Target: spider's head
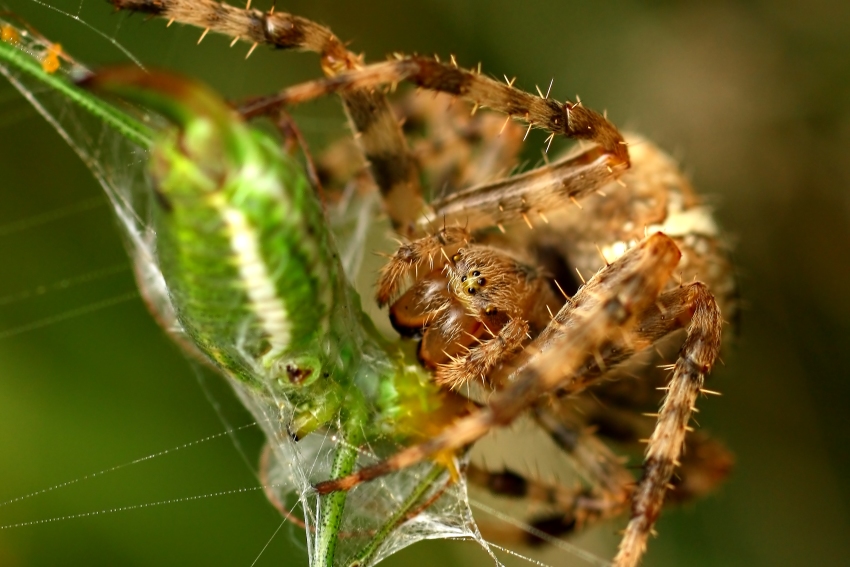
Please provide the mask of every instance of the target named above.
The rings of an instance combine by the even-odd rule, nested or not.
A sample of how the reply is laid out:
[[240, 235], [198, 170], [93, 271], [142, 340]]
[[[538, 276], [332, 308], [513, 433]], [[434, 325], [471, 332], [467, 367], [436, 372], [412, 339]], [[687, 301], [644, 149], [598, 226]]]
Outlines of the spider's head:
[[449, 292], [473, 314], [478, 315], [494, 316], [500, 314], [511, 314], [519, 309], [523, 298], [529, 288], [528, 269], [503, 252], [483, 246], [472, 246], [459, 249], [451, 258], [451, 262], [445, 266], [449, 277]]

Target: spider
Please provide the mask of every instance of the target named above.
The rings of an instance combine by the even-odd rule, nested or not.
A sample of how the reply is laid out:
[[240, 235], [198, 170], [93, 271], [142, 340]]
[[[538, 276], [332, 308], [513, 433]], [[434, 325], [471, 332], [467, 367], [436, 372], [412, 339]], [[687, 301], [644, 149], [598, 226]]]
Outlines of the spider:
[[[569, 533], [592, 522], [631, 512], [614, 564], [621, 567], [638, 564], [663, 503], [703, 495], [726, 475], [732, 459], [718, 442], [688, 430], [696, 400], [719, 355], [722, 316], [734, 310], [734, 283], [718, 228], [672, 160], [645, 139], [622, 135], [606, 117], [577, 102], [558, 102], [539, 90], [536, 96], [457, 64], [419, 56], [396, 55], [386, 62], [367, 65], [328, 29], [309, 20], [282, 12], [239, 8], [209, 0], [111, 0], [116, 8], [163, 17], [251, 43], [318, 52], [325, 77], [240, 105], [244, 118], [272, 115], [285, 107], [338, 92], [356, 136], [356, 147], [382, 197], [385, 212], [402, 242], [378, 277], [376, 299], [401, 335], [419, 339], [418, 358], [441, 388], [472, 400], [431, 438], [403, 449], [381, 462], [314, 486], [319, 495], [336, 493], [427, 460], [449, 462], [494, 429], [529, 418], [573, 461], [588, 485], [577, 490], [506, 469], [497, 472], [475, 461], [460, 470], [469, 481], [506, 498], [527, 497], [547, 505], [550, 512], [531, 521], [538, 530], [551, 534]], [[591, 144], [522, 174], [505, 174], [515, 165], [521, 141], [533, 127], [549, 131], [548, 145], [557, 134]], [[352, 154], [349, 141], [318, 158], [315, 177], [331, 183], [359, 166]], [[603, 440], [631, 445], [647, 438], [643, 473], [638, 482]], [[428, 103], [406, 98], [393, 109], [383, 89], [402, 82], [444, 95]], [[653, 368], [680, 340], [686, 334], [669, 377]], [[655, 389], [665, 392], [654, 428], [639, 419], [641, 410], [657, 402]], [[440, 196], [428, 201], [420, 184], [423, 178], [439, 186]], [[314, 370], [286, 367], [292, 382], [306, 381]], [[484, 108], [506, 115], [504, 120], [477, 110]]]

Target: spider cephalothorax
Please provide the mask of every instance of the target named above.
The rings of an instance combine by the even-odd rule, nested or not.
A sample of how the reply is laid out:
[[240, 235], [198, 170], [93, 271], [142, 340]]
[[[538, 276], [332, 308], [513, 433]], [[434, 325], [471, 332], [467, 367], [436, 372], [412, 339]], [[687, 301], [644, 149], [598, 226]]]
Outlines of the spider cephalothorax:
[[424, 273], [402, 297], [391, 306], [391, 319], [395, 327], [405, 334], [422, 334], [419, 357], [423, 364], [436, 369], [435, 379], [440, 384], [455, 389], [474, 381], [485, 381], [496, 365], [510, 357], [549, 323], [551, 316], [563, 303], [555, 299], [541, 270], [518, 260], [502, 249], [470, 243], [457, 248], [457, 242], [450, 251], [443, 249], [434, 267]]

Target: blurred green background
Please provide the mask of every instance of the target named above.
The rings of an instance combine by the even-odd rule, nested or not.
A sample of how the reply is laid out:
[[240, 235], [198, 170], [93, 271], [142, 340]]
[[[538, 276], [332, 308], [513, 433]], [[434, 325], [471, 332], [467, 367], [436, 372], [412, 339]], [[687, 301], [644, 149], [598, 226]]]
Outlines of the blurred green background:
[[[745, 306], [740, 332], [710, 382], [724, 396], [701, 401], [700, 424], [728, 443], [738, 458], [734, 474], [715, 496], [663, 516], [644, 565], [742, 566], [847, 564], [850, 560], [850, 419], [850, 371], [844, 357], [850, 352], [850, 7], [847, 1], [643, 2], [440, 1], [408, 3], [375, 0], [354, 3], [291, 1], [277, 7], [324, 22], [375, 61], [391, 51], [454, 54], [468, 67], [482, 60], [486, 72], [518, 77], [518, 85], [530, 90], [555, 78], [553, 93], [559, 99], [575, 95], [625, 128], [642, 132], [679, 158], [732, 237]], [[0, 346], [0, 503], [222, 431], [224, 427], [198, 380], [200, 374], [232, 425], [250, 423], [219, 380], [193, 368], [154, 324], [137, 298], [72, 318], [64, 315], [133, 291], [132, 278], [114, 222], [95, 182], [67, 146], [9, 85], [0, 82]], [[255, 486], [253, 473], [226, 436], [0, 508], [0, 565], [253, 565], [305, 565], [302, 534], [286, 525], [272, 538], [281, 521], [258, 491], [21, 527], [7, 525]], [[228, 50], [226, 39], [210, 36], [197, 48], [198, 30], [117, 14], [102, 0], [53, 0], [52, 5], [77, 16], [151, 65], [180, 70], [210, 82], [231, 98], [261, 93], [316, 75], [316, 56], [258, 51], [246, 62], [244, 45]], [[77, 21], [29, 0], [7, 0], [7, 7], [90, 66], [126, 60], [113, 45]], [[389, 561], [396, 565], [489, 565], [489, 559], [472, 543], [419, 544]], [[329, 100], [301, 109], [301, 123], [316, 148], [344, 131], [337, 101]], [[603, 525], [577, 543], [603, 556], [612, 556], [619, 525]], [[249, 428], [239, 435], [252, 467], [262, 440]], [[550, 565], [585, 565], [567, 552], [548, 552], [542, 559]], [[92, 279], [84, 285], [67, 285], [77, 276]], [[69, 213], [48, 222], [44, 216], [56, 211]]]

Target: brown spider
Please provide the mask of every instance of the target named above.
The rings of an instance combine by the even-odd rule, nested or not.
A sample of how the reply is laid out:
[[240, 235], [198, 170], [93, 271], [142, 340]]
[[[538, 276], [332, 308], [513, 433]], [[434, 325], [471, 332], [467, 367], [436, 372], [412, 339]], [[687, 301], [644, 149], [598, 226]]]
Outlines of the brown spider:
[[[318, 52], [327, 78], [298, 85], [240, 107], [247, 118], [336, 92], [342, 98], [362, 155], [383, 198], [385, 211], [396, 231], [405, 239], [379, 275], [377, 303], [390, 306], [391, 323], [404, 335], [421, 337], [419, 356], [441, 385], [475, 398], [480, 408], [455, 420], [434, 437], [343, 478], [317, 484], [319, 494], [344, 490], [427, 459], [459, 454], [494, 429], [528, 416], [571, 458], [588, 485], [577, 490], [505, 469], [497, 472], [475, 461], [466, 469], [467, 479], [506, 498], [525, 496], [548, 505], [549, 514], [533, 519], [534, 528], [549, 534], [568, 533], [592, 521], [632, 511], [614, 564], [624, 567], [638, 564], [663, 503], [703, 495], [725, 476], [732, 461], [722, 446], [703, 435], [686, 434], [695, 403], [719, 353], [723, 312], [734, 310], [734, 283], [717, 228], [672, 160], [644, 139], [623, 136], [605, 117], [579, 104], [530, 94], [457, 65], [423, 57], [398, 55], [388, 61], [367, 66], [324, 26], [284, 12], [237, 8], [211, 0], [111, 0], [116, 7], [168, 18], [249, 42]], [[588, 147], [522, 174], [506, 176], [514, 166], [524, 132], [511, 119], [557, 134], [593, 143]], [[430, 103], [406, 99], [397, 108], [414, 143], [412, 151], [382, 88], [404, 81], [470, 102], [472, 112], [441, 97]], [[330, 182], [353, 170], [351, 145], [345, 142], [319, 159], [319, 175]], [[648, 442], [642, 477], [638, 483], [602, 439], [628, 446]], [[671, 353], [684, 328], [686, 335], [669, 377], [657, 371], [654, 363]], [[426, 205], [419, 173], [445, 191]], [[656, 389], [665, 392], [653, 429], [640, 413], [658, 403]], [[506, 121], [476, 111], [484, 106], [507, 115]]]

